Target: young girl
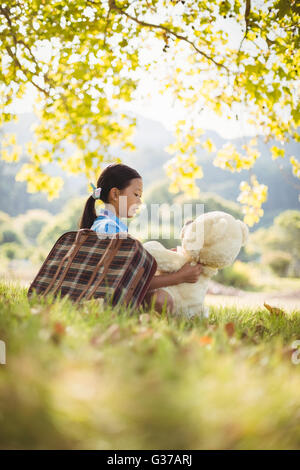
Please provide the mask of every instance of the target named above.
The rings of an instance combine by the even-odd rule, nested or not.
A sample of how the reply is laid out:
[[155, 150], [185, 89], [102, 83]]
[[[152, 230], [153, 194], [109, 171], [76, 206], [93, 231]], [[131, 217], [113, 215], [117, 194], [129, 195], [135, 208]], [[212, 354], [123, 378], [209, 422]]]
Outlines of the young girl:
[[[141, 204], [141, 200], [143, 189], [143, 185], [142, 178], [138, 172], [125, 164], [114, 163], [107, 166], [100, 175], [97, 182], [97, 188], [94, 187], [94, 192], [88, 199], [85, 205], [80, 224], [80, 228], [89, 228], [99, 233], [105, 233], [128, 232], [128, 228], [120, 219], [121, 217], [130, 218], [134, 216], [137, 209]], [[142, 304], [143, 306], [148, 307], [153, 304], [156, 311], [161, 313], [165, 305], [168, 312], [172, 313], [174, 308], [173, 299], [170, 294], [161, 288], [185, 282], [196, 282], [202, 270], [200, 263], [192, 267], [188, 262], [181, 269], [176, 272], [163, 274], [154, 276], [150, 283], [149, 287]], [[98, 217], [95, 210], [95, 199], [100, 199], [105, 203], [105, 207], [101, 209]]]

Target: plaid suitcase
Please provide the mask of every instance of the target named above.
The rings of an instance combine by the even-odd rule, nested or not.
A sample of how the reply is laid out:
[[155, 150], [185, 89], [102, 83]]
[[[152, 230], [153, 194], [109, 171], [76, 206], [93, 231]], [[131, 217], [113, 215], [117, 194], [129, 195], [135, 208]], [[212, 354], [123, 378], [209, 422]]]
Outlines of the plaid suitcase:
[[132, 310], [139, 307], [146, 294], [149, 284], [157, 269], [157, 264], [155, 259], [143, 246], [139, 241], [131, 236], [117, 233], [112, 236], [100, 239], [95, 231], [88, 229], [81, 229], [77, 231], [66, 232], [57, 240], [30, 286], [27, 294], [29, 298], [35, 290], [37, 294], [45, 296], [49, 293], [56, 295], [60, 292], [61, 297], [68, 295], [76, 304], [83, 299], [103, 298], [105, 302], [110, 302], [113, 306], [123, 303]]

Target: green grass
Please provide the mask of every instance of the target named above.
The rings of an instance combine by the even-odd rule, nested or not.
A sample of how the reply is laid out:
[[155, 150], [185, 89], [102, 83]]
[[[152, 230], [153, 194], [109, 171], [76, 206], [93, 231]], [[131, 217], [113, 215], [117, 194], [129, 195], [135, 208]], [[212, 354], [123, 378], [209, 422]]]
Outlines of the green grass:
[[1, 283], [0, 288], [0, 339], [7, 343], [7, 363], [0, 366], [0, 448], [19, 449], [216, 449], [300, 449], [300, 366], [292, 362], [292, 342], [300, 339], [300, 311], [280, 316], [270, 314], [267, 310], [211, 307], [210, 318], [189, 320], [157, 314], [153, 309], [147, 312], [136, 311], [131, 316], [125, 308], [113, 309], [107, 306], [103, 309], [94, 299], [76, 307], [69, 299], [37, 298], [27, 299], [26, 290], [15, 284]]

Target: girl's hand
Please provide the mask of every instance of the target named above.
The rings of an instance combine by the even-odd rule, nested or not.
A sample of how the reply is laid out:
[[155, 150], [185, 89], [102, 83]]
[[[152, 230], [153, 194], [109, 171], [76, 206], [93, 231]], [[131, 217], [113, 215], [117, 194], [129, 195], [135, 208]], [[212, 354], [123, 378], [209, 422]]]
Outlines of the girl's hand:
[[187, 282], [192, 283], [196, 283], [203, 269], [202, 265], [199, 263], [193, 266], [191, 266], [190, 262], [187, 262], [175, 273], [178, 280], [178, 283]]

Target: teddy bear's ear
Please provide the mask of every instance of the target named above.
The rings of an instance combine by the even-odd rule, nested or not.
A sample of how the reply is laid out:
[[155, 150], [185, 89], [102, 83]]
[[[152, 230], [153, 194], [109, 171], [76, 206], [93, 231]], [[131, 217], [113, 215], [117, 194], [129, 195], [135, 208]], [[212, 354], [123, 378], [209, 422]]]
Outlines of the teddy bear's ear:
[[210, 219], [208, 225], [205, 226], [206, 234], [206, 242], [209, 246], [210, 245], [217, 242], [218, 241], [223, 237], [228, 225], [228, 221], [223, 217], [216, 220], [212, 219]]
[[184, 233], [187, 226], [188, 225], [193, 222], [193, 219], [190, 219], [186, 221], [185, 222], [181, 230], [180, 234], [180, 238], [183, 239]]
[[197, 225], [195, 220], [194, 220], [190, 222], [185, 226], [183, 227], [184, 231], [183, 232], [183, 247], [188, 250], [198, 250], [202, 249], [204, 242], [204, 234], [203, 225], [197, 224], [199, 225]]
[[246, 243], [248, 239], [249, 235], [249, 230], [247, 225], [243, 222], [239, 220], [238, 221], [241, 227], [242, 233], [242, 245], [243, 247]]

